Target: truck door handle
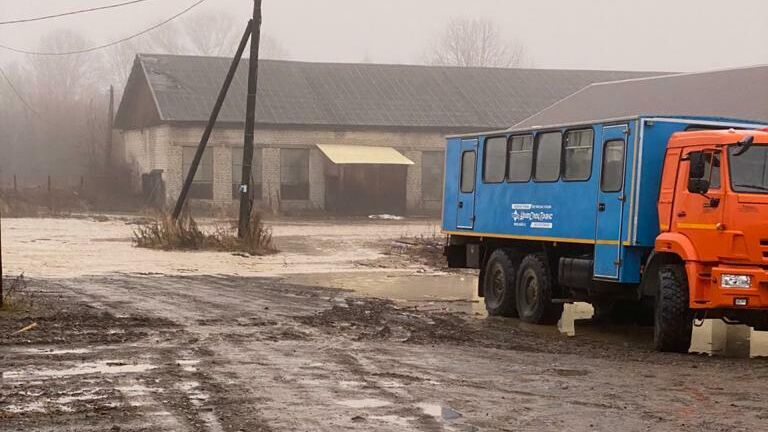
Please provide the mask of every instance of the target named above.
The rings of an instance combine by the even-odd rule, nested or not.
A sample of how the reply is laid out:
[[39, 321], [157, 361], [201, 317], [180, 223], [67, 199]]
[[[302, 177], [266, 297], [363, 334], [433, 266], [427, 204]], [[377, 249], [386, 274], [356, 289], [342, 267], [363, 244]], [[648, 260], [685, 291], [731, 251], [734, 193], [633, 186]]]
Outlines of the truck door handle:
[[458, 207], [461, 208], [463, 208], [464, 204], [463, 206], [464, 203], [461, 201], [458, 202]]
[[686, 217], [687, 215], [687, 213], [685, 211], [681, 211], [677, 213], [677, 216], [680, 217]]
[[599, 203], [598, 206], [598, 211], [600, 212], [604, 212], [606, 210], [606, 206], [605, 203]]

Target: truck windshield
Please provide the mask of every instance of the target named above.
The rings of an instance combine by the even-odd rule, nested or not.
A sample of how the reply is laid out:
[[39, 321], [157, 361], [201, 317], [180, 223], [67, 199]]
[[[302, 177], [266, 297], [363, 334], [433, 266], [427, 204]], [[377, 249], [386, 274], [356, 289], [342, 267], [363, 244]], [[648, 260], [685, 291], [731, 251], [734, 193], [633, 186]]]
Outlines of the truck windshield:
[[739, 150], [739, 146], [731, 146], [729, 150], [730, 172], [732, 189], [736, 192], [755, 193], [768, 193], [768, 146], [764, 145], [753, 145], [749, 150], [739, 156], [735, 155]]

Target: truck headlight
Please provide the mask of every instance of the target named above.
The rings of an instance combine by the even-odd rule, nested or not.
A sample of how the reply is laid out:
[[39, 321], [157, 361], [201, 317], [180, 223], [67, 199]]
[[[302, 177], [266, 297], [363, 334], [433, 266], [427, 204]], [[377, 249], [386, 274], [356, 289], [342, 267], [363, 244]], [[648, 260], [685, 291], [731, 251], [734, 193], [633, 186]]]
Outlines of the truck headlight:
[[751, 276], [747, 275], [721, 274], [721, 288], [751, 288]]

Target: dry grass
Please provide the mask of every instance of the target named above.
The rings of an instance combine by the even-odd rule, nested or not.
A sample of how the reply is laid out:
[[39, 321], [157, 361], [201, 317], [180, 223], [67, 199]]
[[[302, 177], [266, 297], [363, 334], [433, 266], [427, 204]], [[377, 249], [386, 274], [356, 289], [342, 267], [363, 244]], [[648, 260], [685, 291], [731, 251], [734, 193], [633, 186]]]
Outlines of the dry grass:
[[165, 214], [146, 224], [138, 226], [134, 231], [133, 236], [134, 244], [138, 247], [166, 250], [209, 250], [246, 253], [252, 255], [264, 255], [278, 252], [273, 241], [271, 229], [263, 224], [260, 214], [254, 213], [251, 218], [249, 231], [242, 240], [237, 235], [237, 228], [233, 226], [216, 225], [211, 232], [203, 231], [191, 216], [183, 216], [177, 221], [173, 221], [170, 215]]
[[4, 279], [4, 289], [2, 298], [0, 302], [0, 311], [7, 312], [16, 312], [28, 310], [33, 304], [33, 299], [31, 294], [27, 288], [27, 284], [23, 274], [13, 279]]

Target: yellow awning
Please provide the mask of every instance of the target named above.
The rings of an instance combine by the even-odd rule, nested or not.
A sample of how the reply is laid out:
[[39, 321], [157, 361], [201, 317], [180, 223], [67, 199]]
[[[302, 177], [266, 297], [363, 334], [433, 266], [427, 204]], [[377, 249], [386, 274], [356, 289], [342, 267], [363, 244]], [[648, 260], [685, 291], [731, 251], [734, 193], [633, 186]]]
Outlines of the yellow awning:
[[335, 164], [374, 164], [397, 165], [413, 165], [414, 163], [392, 147], [356, 146], [358, 145], [322, 145], [318, 144], [317, 146], [320, 150], [329, 160]]

